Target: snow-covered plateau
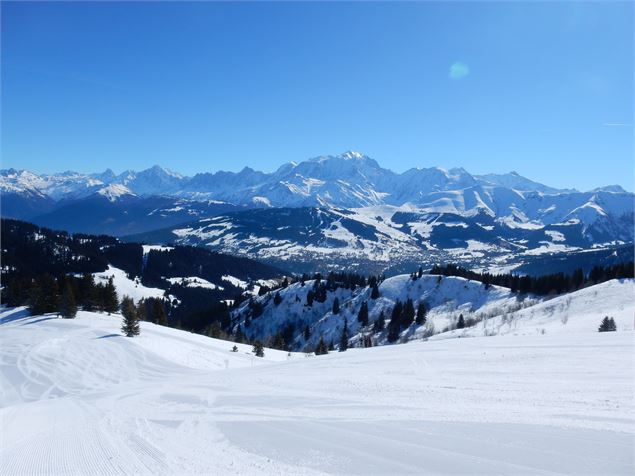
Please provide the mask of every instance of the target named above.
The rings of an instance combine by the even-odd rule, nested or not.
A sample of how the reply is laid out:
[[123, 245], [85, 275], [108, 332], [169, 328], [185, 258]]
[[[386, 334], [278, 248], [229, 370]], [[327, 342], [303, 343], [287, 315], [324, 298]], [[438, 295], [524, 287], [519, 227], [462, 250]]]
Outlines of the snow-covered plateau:
[[[238, 352], [231, 352], [232, 343], [142, 322], [140, 336], [128, 339], [120, 334], [121, 316], [81, 312], [69, 321], [52, 315], [29, 316], [24, 308], [2, 309], [0, 317], [0, 474], [304, 474], [598, 474], [633, 474], [635, 433], [633, 317], [635, 313], [633, 280], [611, 281], [519, 310], [509, 325], [494, 317], [471, 328], [439, 334], [431, 339], [316, 356], [265, 349], [264, 359], [253, 356], [250, 346], [237, 344]], [[599, 333], [596, 329], [604, 315], [614, 316], [618, 331]], [[500, 329], [496, 336], [484, 336], [487, 329]]]

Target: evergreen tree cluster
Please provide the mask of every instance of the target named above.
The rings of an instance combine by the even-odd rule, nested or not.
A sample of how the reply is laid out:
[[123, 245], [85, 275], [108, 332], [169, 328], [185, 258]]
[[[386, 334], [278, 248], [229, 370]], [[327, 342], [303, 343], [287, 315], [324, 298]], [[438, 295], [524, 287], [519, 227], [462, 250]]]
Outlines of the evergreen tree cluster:
[[[158, 314], [158, 308], [151, 299], [141, 304], [140, 316], [159, 315], [147, 319], [204, 334], [209, 333], [229, 335], [231, 323], [227, 301], [234, 301], [237, 305], [245, 299], [242, 289], [223, 281], [223, 287], [214, 289], [189, 286], [185, 283], [171, 283], [164, 278], [187, 276], [197, 276], [215, 283], [227, 274], [248, 282], [258, 279], [271, 279], [283, 274], [277, 268], [247, 259], [214, 253], [202, 248], [176, 246], [168, 250], [152, 250], [144, 256], [142, 244], [124, 243], [113, 237], [69, 233], [51, 230], [16, 220], [1, 219], [2, 242], [2, 303], [11, 306], [28, 305], [36, 312], [58, 312], [67, 316], [73, 316], [76, 308], [94, 311], [115, 312], [117, 305], [112, 285], [96, 285], [89, 274], [105, 271], [109, 264], [125, 271], [130, 279], [138, 279], [143, 285], [165, 289], [167, 294], [176, 297], [174, 302], [162, 301], [162, 307], [170, 319]], [[290, 282], [287, 278], [281, 282], [282, 288]], [[257, 304], [254, 315], [258, 316]], [[157, 312], [152, 313], [152, 305]]]
[[61, 231], [55, 231], [25, 222], [2, 218], [0, 222], [0, 228], [2, 239], [2, 266], [12, 271], [3, 273], [3, 278], [16, 277], [32, 279], [45, 274], [53, 275], [94, 273], [106, 270], [109, 263], [133, 275], [139, 275], [141, 270], [143, 250], [140, 244], [121, 243], [115, 238], [107, 236], [97, 236], [81, 234], [71, 234]]
[[[356, 273], [336, 272], [330, 272], [325, 280], [320, 273], [313, 275], [314, 283], [312, 288], [307, 294], [306, 305], [310, 307], [314, 301], [321, 303], [326, 301], [328, 292], [333, 292], [340, 288], [348, 290], [354, 290], [358, 287], [371, 286], [371, 299], [377, 299], [379, 295], [378, 285], [384, 277], [371, 276], [367, 278], [362, 275]], [[308, 279], [308, 275], [303, 275], [299, 282], [303, 283]], [[332, 313], [336, 314], [340, 311], [334, 309]]]
[[115, 287], [111, 278], [105, 283], [96, 283], [92, 275], [87, 273], [80, 278], [64, 275], [57, 278], [49, 274], [43, 274], [31, 279], [11, 276], [3, 290], [3, 302], [10, 306], [28, 306], [30, 313], [36, 315], [55, 312], [66, 318], [74, 318], [79, 307], [87, 311], [94, 311], [112, 313], [120, 309]]
[[396, 342], [401, 332], [414, 324], [417, 316], [423, 315], [422, 324], [425, 323], [425, 306], [423, 303], [419, 303], [417, 311], [415, 311], [413, 300], [409, 298], [403, 303], [399, 300], [396, 301], [391, 313], [391, 319], [387, 327], [387, 340], [390, 342]]
[[587, 286], [601, 283], [613, 279], [634, 278], [634, 263], [630, 262], [607, 266], [594, 266], [589, 273], [585, 274], [581, 268], [570, 274], [558, 273], [550, 274], [537, 277], [529, 276], [520, 276], [509, 274], [502, 274], [498, 275], [487, 273], [477, 273], [452, 264], [441, 266], [434, 266], [429, 273], [447, 276], [457, 276], [481, 282], [487, 287], [492, 284], [509, 288], [512, 292], [525, 293], [532, 293], [537, 295], [560, 294], [577, 290]]
[[598, 329], [599, 332], [612, 332], [617, 331], [617, 327], [615, 322], [613, 318], [611, 317], [605, 316], [601, 323], [601, 324]]

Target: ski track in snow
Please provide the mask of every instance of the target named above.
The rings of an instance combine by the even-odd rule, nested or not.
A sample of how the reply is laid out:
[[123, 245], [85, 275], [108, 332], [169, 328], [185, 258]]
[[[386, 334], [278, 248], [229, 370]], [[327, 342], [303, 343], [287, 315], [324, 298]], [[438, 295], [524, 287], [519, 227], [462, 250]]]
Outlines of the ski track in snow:
[[80, 312], [74, 321], [47, 316], [30, 317], [23, 309], [4, 309], [0, 314], [0, 474], [301, 474], [602, 474], [634, 474], [633, 449], [635, 441], [633, 331], [600, 334], [592, 331], [541, 335], [480, 337], [419, 342], [310, 357], [265, 349], [265, 359], [253, 358], [250, 346], [240, 345], [238, 353], [229, 352], [233, 344], [143, 322], [140, 336], [132, 340], [119, 335], [120, 316]]

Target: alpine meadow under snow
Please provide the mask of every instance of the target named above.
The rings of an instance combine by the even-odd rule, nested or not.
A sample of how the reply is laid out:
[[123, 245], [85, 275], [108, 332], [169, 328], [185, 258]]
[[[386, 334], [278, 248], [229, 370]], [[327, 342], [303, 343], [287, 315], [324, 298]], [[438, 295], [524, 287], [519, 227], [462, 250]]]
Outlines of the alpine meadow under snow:
[[[24, 308], [5, 309], [0, 315], [0, 379], [1, 465], [3, 474], [442, 474], [632, 474], [635, 436], [633, 319], [635, 311], [635, 281], [614, 280], [526, 307], [505, 316], [488, 318], [471, 328], [441, 333], [431, 340], [331, 353], [322, 357], [264, 349], [264, 358], [255, 357], [251, 347], [142, 322], [140, 336], [130, 339], [120, 335], [121, 316], [80, 311], [75, 319], [60, 319], [53, 315], [30, 316]], [[490, 296], [481, 293], [480, 304], [507, 302], [505, 292], [495, 288]], [[617, 332], [596, 332], [601, 316], [613, 316]], [[392, 282], [386, 280], [381, 289], [387, 295]]]

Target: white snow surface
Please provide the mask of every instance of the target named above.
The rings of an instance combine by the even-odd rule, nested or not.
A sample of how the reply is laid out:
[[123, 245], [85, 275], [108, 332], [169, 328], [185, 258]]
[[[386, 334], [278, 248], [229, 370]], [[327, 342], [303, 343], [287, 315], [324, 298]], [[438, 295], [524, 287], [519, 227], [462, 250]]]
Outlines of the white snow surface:
[[265, 359], [253, 357], [248, 346], [240, 345], [237, 353], [229, 351], [233, 344], [143, 322], [141, 336], [131, 339], [119, 335], [120, 317], [80, 312], [74, 321], [49, 315], [29, 317], [24, 309], [16, 308], [0, 312], [0, 474], [243, 474], [276, 475], [339, 474], [634, 474], [633, 331], [568, 333], [450, 339], [359, 349], [312, 358], [265, 349]]
[[105, 272], [94, 273], [96, 283], [105, 283], [112, 276], [119, 300], [126, 296], [130, 297], [136, 302], [142, 299], [151, 297], [156, 298], [160, 298], [164, 296], [165, 290], [158, 288], [152, 288], [144, 286], [138, 279], [133, 280], [128, 277], [125, 271], [108, 264], [108, 268]]
[[181, 277], [163, 278], [172, 284], [177, 284], [181, 285], [185, 287], [199, 287], [213, 290], [216, 289], [223, 290], [224, 288], [211, 282], [199, 277], [195, 276], [189, 277]]
[[484, 320], [478, 325], [462, 330], [457, 330], [434, 337], [438, 338], [498, 335], [510, 334], [514, 335], [563, 334], [595, 332], [604, 316], [608, 316], [614, 319], [619, 330], [633, 332], [635, 323], [635, 281], [631, 279], [613, 280], [540, 302], [532, 306], [524, 307], [514, 311], [507, 310], [497, 316]]

